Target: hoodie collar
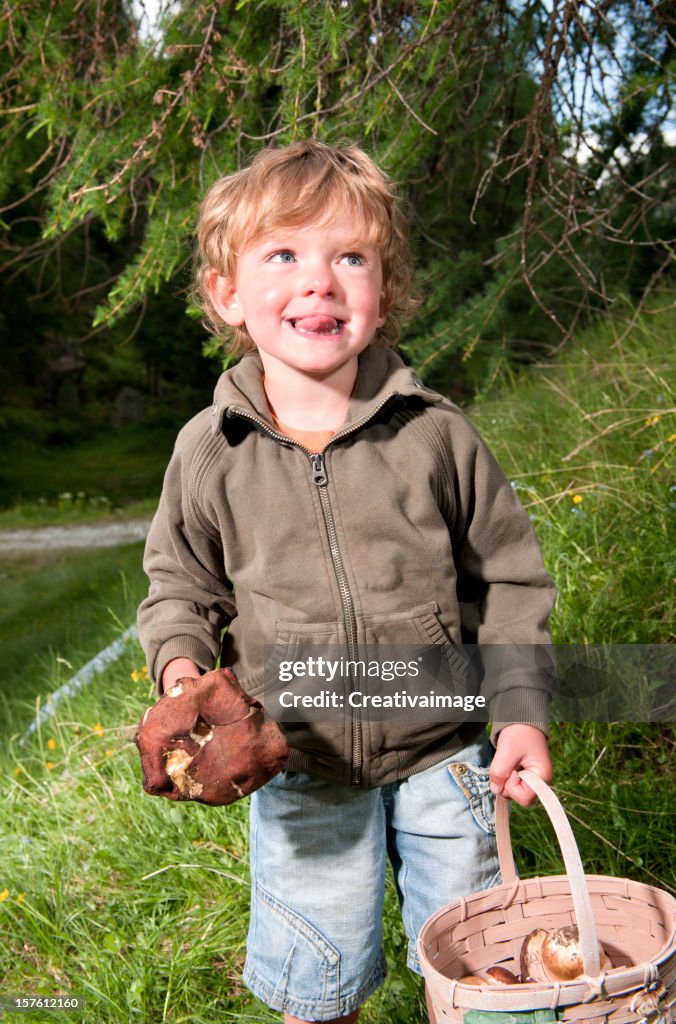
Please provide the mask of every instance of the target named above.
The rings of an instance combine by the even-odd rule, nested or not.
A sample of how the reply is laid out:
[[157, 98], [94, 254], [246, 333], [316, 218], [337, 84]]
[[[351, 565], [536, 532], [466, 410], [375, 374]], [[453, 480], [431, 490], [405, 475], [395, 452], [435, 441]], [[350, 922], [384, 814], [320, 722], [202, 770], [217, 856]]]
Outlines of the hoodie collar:
[[[390, 349], [378, 346], [369, 346], [359, 357], [358, 373], [345, 421], [335, 435], [341, 435], [366, 422], [393, 397], [414, 397], [428, 404], [437, 404], [443, 400], [442, 396], [424, 386], [413, 370], [405, 365], [400, 357]], [[272, 421], [263, 386], [263, 367], [257, 351], [253, 350], [244, 355], [236, 366], [222, 374], [217, 383], [212, 408], [212, 430], [214, 434], [221, 430], [226, 415], [240, 415], [258, 420], [271, 431], [277, 431]]]

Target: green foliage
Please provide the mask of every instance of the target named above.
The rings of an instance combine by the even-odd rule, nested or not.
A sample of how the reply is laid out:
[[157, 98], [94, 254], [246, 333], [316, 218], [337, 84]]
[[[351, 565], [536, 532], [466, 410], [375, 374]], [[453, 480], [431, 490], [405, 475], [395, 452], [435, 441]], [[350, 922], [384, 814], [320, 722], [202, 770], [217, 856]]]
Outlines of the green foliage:
[[[304, 135], [363, 144], [405, 188], [410, 206], [417, 260], [431, 293], [405, 344], [413, 358], [439, 375], [467, 367], [468, 353], [475, 355], [465, 387], [481, 386], [512, 356], [538, 355], [619, 286], [637, 295], [665, 271], [674, 216], [666, 204], [670, 149], [664, 138], [673, 55], [660, 2], [636, 6], [614, 0], [600, 12], [571, 5], [551, 16], [541, 4], [508, 8], [481, 0], [419, 0], [387, 5], [364, 0], [290, 4], [269, 0], [256, 4], [219, 1], [171, 5], [160, 32], [141, 38], [122, 0], [102, 0], [96, 5], [25, 0], [8, 6], [0, 21], [0, 76], [7, 112], [0, 135], [12, 157], [1, 172], [9, 229], [6, 265], [33, 277], [38, 260], [63, 297], [78, 294], [78, 334], [86, 317], [100, 330], [113, 328], [165, 285], [186, 272], [199, 201], [212, 180], [241, 166], [263, 144], [282, 144]], [[79, 286], [58, 262], [60, 247], [67, 244], [81, 269]], [[489, 351], [497, 339], [506, 353], [499, 366]], [[626, 268], [624, 252], [636, 234], [640, 243]], [[586, 163], [579, 154], [595, 136], [600, 140]], [[615, 74], [598, 76], [607, 64]]]
[[[27, 744], [5, 743], [0, 758], [7, 817], [0, 844], [3, 865], [0, 888], [4, 936], [0, 964], [5, 991], [35, 994], [76, 993], [87, 999], [87, 1020], [99, 1024], [137, 1019], [146, 1022], [276, 1021], [280, 1017], [253, 998], [240, 981], [248, 919], [247, 802], [220, 809], [152, 799], [142, 793], [137, 752], [130, 739], [145, 707], [154, 699], [137, 646], [133, 645], [99, 685], [62, 704]], [[588, 725], [553, 729], [552, 743], [558, 793], [569, 817], [587, 872], [628, 877], [664, 889], [673, 888], [672, 831], [673, 797], [669, 779], [674, 736], [649, 727]], [[424, 1020], [422, 985], [404, 966], [406, 944], [391, 876], [387, 879], [383, 942], [390, 970], [386, 983], [366, 1004], [362, 1017], [367, 1024]], [[545, 813], [537, 807], [513, 809], [511, 831], [516, 863], [523, 877], [563, 873], [562, 859]], [[62, 1011], [63, 1019], [75, 1022], [82, 1018]]]
[[18, 503], [9, 508], [0, 510], [0, 530], [10, 530], [71, 525], [117, 523], [124, 523], [131, 519], [143, 519], [150, 521], [157, 507], [157, 497], [136, 501], [123, 507], [115, 505], [108, 497], [82, 491], [74, 492], [64, 491], [52, 499], [41, 497], [34, 501]]

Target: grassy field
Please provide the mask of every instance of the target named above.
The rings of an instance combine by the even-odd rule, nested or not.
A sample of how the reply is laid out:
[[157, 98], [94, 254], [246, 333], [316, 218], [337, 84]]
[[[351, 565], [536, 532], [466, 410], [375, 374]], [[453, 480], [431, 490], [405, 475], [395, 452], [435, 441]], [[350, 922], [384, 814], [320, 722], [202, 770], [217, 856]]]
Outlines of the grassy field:
[[[38, 447], [30, 443], [21, 444], [15, 439], [0, 450], [0, 508], [10, 508], [19, 504], [36, 505], [40, 499], [58, 507], [60, 495], [69, 494], [72, 498], [81, 494], [104, 500], [115, 506], [144, 500], [160, 491], [163, 475], [180, 422], [153, 426], [144, 424], [124, 426], [99, 434], [76, 446]], [[78, 502], [71, 501], [72, 512]]]
[[[35, 712], [36, 694], [42, 701], [94, 652], [129, 625], [142, 588], [138, 545], [125, 550], [65, 558], [45, 566], [19, 568], [11, 593], [11, 618], [1, 626], [3, 647], [12, 644], [5, 703], [10, 719], [0, 751], [5, 813], [0, 843], [0, 907], [3, 941], [0, 951], [0, 994], [73, 993], [87, 999], [86, 1014], [62, 1010], [58, 1020], [95, 1024], [215, 1024], [222, 1021], [271, 1022], [280, 1018], [257, 1002], [240, 983], [248, 913], [247, 803], [221, 809], [172, 804], [143, 795], [133, 733], [143, 709], [154, 699], [139, 647], [132, 643], [118, 662], [75, 698], [63, 702], [24, 746], [20, 735]], [[622, 322], [588, 334], [553, 367], [527, 372], [502, 394], [474, 409], [472, 416], [505, 467], [533, 519], [560, 593], [554, 624], [559, 643], [670, 643], [673, 639], [673, 485], [667, 472], [676, 436], [672, 396], [674, 314], [643, 316], [625, 336]], [[554, 725], [551, 739], [557, 789], [573, 826], [587, 871], [624, 876], [674, 891], [674, 732], [668, 725], [587, 723]], [[388, 879], [384, 943], [390, 969], [387, 985], [364, 1008], [364, 1024], [416, 1024], [425, 1020], [421, 984], [404, 968], [404, 941], [392, 885]], [[517, 863], [523, 875], [561, 873], [562, 863], [543, 810], [514, 808], [512, 829]], [[38, 595], [44, 592], [45, 606], [36, 628]]]
[[120, 505], [107, 497], [87, 494], [86, 492], [65, 492], [53, 499], [41, 498], [30, 501], [22, 501], [0, 509], [0, 530], [31, 529], [50, 526], [67, 526], [94, 523], [112, 523], [152, 517], [157, 506], [157, 497], [138, 500]]
[[500, 398], [473, 409], [472, 419], [491, 446], [533, 520], [550, 573], [560, 591], [552, 622], [555, 639], [563, 643], [659, 643], [674, 640], [676, 558], [674, 554], [676, 417], [674, 338], [676, 334], [676, 312], [672, 309], [659, 314], [647, 314], [635, 321], [603, 322], [563, 353], [554, 365], [525, 371]]
[[136, 543], [120, 547], [95, 550], [46, 553], [37, 558], [33, 555], [0, 560], [2, 602], [0, 606], [0, 644], [4, 657], [4, 670], [0, 679], [0, 705], [5, 733], [25, 727], [32, 718], [36, 699], [44, 698], [135, 621], [135, 610], [147, 587], [147, 581], [141, 566], [143, 543]]

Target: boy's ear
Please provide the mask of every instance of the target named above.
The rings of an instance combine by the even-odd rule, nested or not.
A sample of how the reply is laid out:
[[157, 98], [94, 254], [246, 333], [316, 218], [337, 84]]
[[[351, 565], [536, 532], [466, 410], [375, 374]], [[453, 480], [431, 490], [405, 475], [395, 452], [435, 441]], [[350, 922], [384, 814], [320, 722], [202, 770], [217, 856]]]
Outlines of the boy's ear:
[[387, 315], [389, 311], [389, 306], [386, 302], [386, 297], [384, 293], [382, 293], [380, 299], [379, 312], [379, 316], [377, 320], [377, 327], [379, 328], [383, 326], [387, 319]]
[[220, 316], [229, 326], [238, 327], [244, 325], [244, 314], [236, 291], [230, 279], [220, 275], [214, 269], [207, 278], [207, 287], [212, 304]]

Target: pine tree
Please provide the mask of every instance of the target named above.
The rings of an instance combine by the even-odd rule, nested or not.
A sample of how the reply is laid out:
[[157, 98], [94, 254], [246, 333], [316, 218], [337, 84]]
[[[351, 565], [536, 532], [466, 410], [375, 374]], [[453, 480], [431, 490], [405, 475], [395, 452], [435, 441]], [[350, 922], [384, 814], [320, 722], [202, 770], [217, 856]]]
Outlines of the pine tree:
[[[10, 274], [47, 266], [63, 295], [84, 298], [95, 329], [105, 330], [142, 309], [148, 297], [170, 286], [185, 293], [190, 276], [191, 238], [200, 198], [214, 179], [242, 165], [259, 148], [306, 136], [363, 144], [406, 190], [425, 301], [401, 347], [426, 374], [443, 383], [460, 358], [473, 357], [486, 380], [510, 354], [538, 354], [565, 334], [587, 310], [599, 307], [625, 286], [640, 294], [668, 269], [667, 241], [674, 217], [667, 214], [669, 146], [663, 133], [673, 56], [665, 4], [655, 0], [582, 5], [570, 0], [510, 5], [479, 0], [316, 0], [206, 0], [165, 5], [163, 23], [153, 35], [142, 35], [123, 0], [5, 0], [0, 17], [3, 163], [0, 184], [6, 231], [1, 259]], [[626, 280], [620, 251], [640, 229], [641, 257]], [[68, 251], [80, 266], [77, 284], [57, 256]]]

